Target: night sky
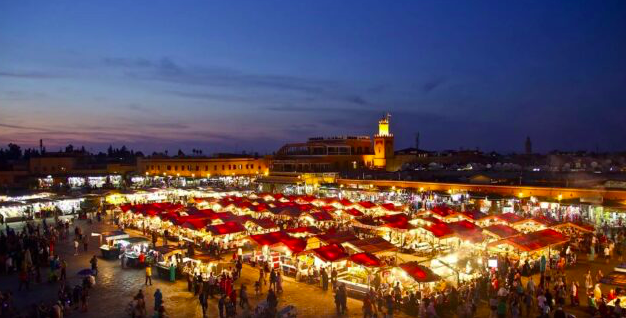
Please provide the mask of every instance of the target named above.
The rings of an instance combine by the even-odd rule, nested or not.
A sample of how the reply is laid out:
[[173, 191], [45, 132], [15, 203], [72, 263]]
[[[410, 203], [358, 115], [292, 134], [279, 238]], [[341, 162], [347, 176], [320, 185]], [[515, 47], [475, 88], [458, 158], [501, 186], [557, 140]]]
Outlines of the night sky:
[[34, 146], [42, 137], [49, 151], [70, 143], [96, 150], [123, 144], [146, 152], [198, 148], [205, 153], [243, 151], [273, 152], [286, 142], [302, 141], [311, 136], [373, 135], [378, 117], [390, 111], [397, 148], [413, 146], [415, 132], [421, 135], [421, 148], [434, 150], [467, 148], [521, 153], [526, 135], [531, 137], [535, 151], [564, 150], [626, 150], [626, 1], [317, 1], [142, 1], [0, 1], [0, 142]]

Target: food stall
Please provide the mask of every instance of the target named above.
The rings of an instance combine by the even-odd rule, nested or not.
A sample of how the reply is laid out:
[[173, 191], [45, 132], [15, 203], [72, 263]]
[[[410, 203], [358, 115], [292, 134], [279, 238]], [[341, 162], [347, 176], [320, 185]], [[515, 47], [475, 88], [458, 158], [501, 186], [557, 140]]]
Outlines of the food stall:
[[296, 277], [296, 258], [293, 256], [303, 251], [307, 245], [304, 239], [292, 237], [283, 231], [276, 232], [254, 235], [249, 238], [261, 248], [244, 255], [244, 259], [254, 263], [263, 262], [270, 262], [270, 268], [280, 268], [284, 275]]
[[267, 218], [263, 218], [259, 219], [255, 218], [251, 218], [245, 221], [244, 225], [249, 233], [256, 234], [267, 233], [279, 230], [279, 228], [271, 219]]
[[487, 244], [489, 253], [505, 255], [509, 257], [515, 257], [521, 260], [528, 259], [530, 263], [537, 262], [542, 254], [552, 257], [559, 257], [559, 251], [552, 248], [569, 242], [568, 237], [552, 229], [545, 229], [540, 231], [514, 236]]
[[[101, 245], [100, 248], [102, 254], [102, 258], [107, 259], [117, 259], [120, 254], [120, 246], [117, 242], [123, 239], [128, 239], [130, 236], [126, 232], [119, 230], [111, 231], [99, 233], [92, 233], [92, 236], [99, 236]], [[104, 244], [101, 243], [104, 239]]]
[[320, 274], [322, 268], [326, 268], [327, 271], [334, 267], [339, 272], [345, 268], [347, 259], [349, 258], [349, 255], [341, 245], [337, 244], [329, 244], [311, 250], [305, 251], [298, 257], [297, 270], [297, 280], [299, 276], [307, 279], [309, 283], [316, 283], [321, 279]]
[[347, 267], [345, 271], [339, 272], [337, 280], [339, 284], [344, 284], [349, 296], [360, 299], [364, 298], [365, 294], [369, 291], [374, 275], [383, 265], [382, 261], [372, 253], [362, 252], [350, 255], [350, 266]]
[[404, 263], [395, 268], [391, 269], [386, 276], [386, 280], [390, 286], [395, 286], [395, 282], [399, 282], [403, 291], [406, 290], [410, 291], [413, 290], [422, 290], [427, 285], [429, 285], [429, 290], [433, 290], [436, 282], [438, 282], [442, 279], [429, 268], [415, 261], [410, 262]]
[[246, 234], [245, 236], [246, 229], [241, 223], [235, 222], [226, 222], [222, 224], [210, 225], [206, 227], [206, 231], [211, 234], [214, 239], [222, 241], [229, 249], [243, 246], [246, 240], [245, 241]]
[[118, 240], [120, 248], [120, 253], [125, 258], [125, 262], [127, 266], [132, 267], [140, 267], [142, 264], [141, 259], [145, 257], [150, 245], [150, 241], [146, 238], [142, 237], [131, 237]]
[[325, 211], [321, 210], [323, 211], [313, 212], [306, 212], [302, 214], [300, 218], [308, 222], [310, 225], [319, 227], [323, 227], [330, 224], [334, 222], [334, 219], [330, 212]]
[[169, 245], [164, 246], [158, 246], [151, 249], [148, 258], [148, 263], [155, 265], [159, 277], [170, 280], [174, 280], [180, 278], [182, 274], [183, 262], [183, 250], [177, 246]]
[[397, 247], [381, 237], [374, 237], [346, 242], [345, 246], [356, 253], [366, 253], [374, 255], [385, 266], [394, 266], [397, 258]]
[[209, 254], [202, 253], [198, 254], [195, 254], [192, 256], [185, 257], [182, 259], [183, 263], [182, 274], [185, 275], [201, 276], [203, 281], [207, 281], [209, 276], [212, 271], [215, 276], [220, 274], [224, 268], [228, 268], [228, 266], [233, 264], [228, 263], [224, 263], [220, 262], [220, 258]]

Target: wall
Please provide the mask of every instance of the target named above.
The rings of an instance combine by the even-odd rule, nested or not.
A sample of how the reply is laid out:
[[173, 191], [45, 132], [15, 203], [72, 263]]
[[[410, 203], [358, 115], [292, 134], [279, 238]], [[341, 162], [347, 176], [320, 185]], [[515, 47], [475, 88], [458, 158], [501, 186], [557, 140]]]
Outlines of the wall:
[[137, 164], [137, 171], [143, 174], [147, 173], [151, 174], [166, 175], [176, 175], [188, 177], [205, 177], [210, 174], [211, 176], [224, 175], [246, 175], [263, 174], [268, 171], [268, 161], [264, 158], [173, 158], [153, 159], [151, 158], [139, 158]]

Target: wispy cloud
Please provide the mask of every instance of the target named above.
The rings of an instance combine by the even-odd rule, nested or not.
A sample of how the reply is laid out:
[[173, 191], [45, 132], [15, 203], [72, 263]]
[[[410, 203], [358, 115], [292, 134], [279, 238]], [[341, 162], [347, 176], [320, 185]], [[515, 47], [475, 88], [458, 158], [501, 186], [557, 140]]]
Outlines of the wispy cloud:
[[429, 93], [441, 86], [447, 81], [443, 78], [438, 78], [431, 80], [423, 84], [421, 87], [422, 92], [427, 93]]
[[0, 70], [0, 77], [25, 78], [23, 79], [38, 79], [57, 78], [62, 76], [59, 74], [46, 73], [42, 72], [24, 71], [14, 71]]
[[[193, 66], [183, 65], [167, 57], [157, 60], [152, 60], [141, 58], [123, 58], [109, 57], [103, 59], [103, 64], [107, 67], [121, 70], [123, 75], [130, 78], [141, 80], [151, 80], [179, 84], [202, 86], [205, 90], [201, 92], [195, 91], [171, 90], [163, 92], [182, 97], [198, 99], [255, 102], [260, 100], [253, 95], [262, 92], [277, 92], [301, 94], [307, 97], [316, 97], [324, 101], [330, 100], [358, 105], [366, 105], [369, 101], [355, 88], [351, 88], [336, 81], [315, 79], [286, 75], [245, 73], [234, 69], [219, 67]], [[241, 95], [237, 96], [211, 92], [210, 88], [230, 88], [235, 90]], [[268, 100], [266, 95], [263, 100]]]

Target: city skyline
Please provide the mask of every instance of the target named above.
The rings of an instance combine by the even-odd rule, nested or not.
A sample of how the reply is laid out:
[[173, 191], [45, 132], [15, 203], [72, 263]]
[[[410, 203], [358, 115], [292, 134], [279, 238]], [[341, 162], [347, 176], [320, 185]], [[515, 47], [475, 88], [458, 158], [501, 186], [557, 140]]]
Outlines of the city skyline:
[[476, 149], [523, 153], [526, 136], [530, 136], [535, 152], [546, 152], [554, 149], [616, 151], [626, 149], [622, 120], [626, 114], [624, 86], [626, 70], [625, 2], [594, 3], [565, 1], [552, 3], [516, 4], [484, 1], [467, 3], [398, 2], [394, 3], [350, 2], [283, 3], [250, 1], [232, 4], [193, 2], [132, 2], [4, 2], [0, 4], [0, 122], [0, 144], [16, 143], [23, 147], [37, 147], [41, 138], [50, 151], [71, 143], [97, 152], [122, 145], [146, 152], [199, 148], [206, 153], [253, 151], [269, 154], [288, 142], [304, 141], [307, 137], [342, 135], [374, 135], [377, 121], [386, 111], [392, 113], [391, 129], [396, 136], [396, 148], [411, 147], [418, 131], [422, 149]]

